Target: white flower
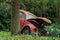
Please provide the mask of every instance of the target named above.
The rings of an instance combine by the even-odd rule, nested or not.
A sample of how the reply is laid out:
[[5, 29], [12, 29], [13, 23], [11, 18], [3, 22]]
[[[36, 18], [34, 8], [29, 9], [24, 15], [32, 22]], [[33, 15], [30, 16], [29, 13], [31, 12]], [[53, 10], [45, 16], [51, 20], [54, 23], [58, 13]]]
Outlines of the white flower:
[[51, 29], [52, 31], [54, 30], [52, 29]]

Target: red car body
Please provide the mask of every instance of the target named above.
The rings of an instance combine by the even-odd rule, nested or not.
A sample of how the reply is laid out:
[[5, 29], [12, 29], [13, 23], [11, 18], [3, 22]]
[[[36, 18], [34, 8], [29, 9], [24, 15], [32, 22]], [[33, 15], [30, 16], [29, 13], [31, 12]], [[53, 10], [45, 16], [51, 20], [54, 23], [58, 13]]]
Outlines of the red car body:
[[[25, 30], [28, 31], [25, 29], [27, 26], [29, 29], [28, 29], [31, 33], [40, 34], [41, 33], [35, 25], [37, 25], [35, 24], [35, 25], [33, 23], [30, 22], [32, 20], [33, 22], [37, 23], [36, 20], [41, 23], [40, 24], [43, 24], [44, 22], [46, 22], [48, 23], [51, 24], [51, 21], [49, 19], [46, 18], [43, 18], [43, 17], [38, 17], [33, 14], [24, 10], [19, 10], [19, 14], [20, 14], [20, 31], [21, 31], [21, 33], [23, 33], [23, 30], [25, 32]], [[46, 19], [46, 20], [43, 19]], [[47, 32], [45, 33], [46, 34]], [[39, 20], [41, 20], [39, 21]], [[46, 21], [47, 20], [47, 21]]]

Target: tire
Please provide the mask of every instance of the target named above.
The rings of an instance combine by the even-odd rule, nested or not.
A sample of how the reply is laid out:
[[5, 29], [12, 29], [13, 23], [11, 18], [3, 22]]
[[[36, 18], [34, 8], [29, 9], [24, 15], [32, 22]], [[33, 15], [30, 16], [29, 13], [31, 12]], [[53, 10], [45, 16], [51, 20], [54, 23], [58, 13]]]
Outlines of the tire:
[[31, 34], [30, 29], [29, 27], [25, 27], [22, 32], [22, 34], [29, 35]]

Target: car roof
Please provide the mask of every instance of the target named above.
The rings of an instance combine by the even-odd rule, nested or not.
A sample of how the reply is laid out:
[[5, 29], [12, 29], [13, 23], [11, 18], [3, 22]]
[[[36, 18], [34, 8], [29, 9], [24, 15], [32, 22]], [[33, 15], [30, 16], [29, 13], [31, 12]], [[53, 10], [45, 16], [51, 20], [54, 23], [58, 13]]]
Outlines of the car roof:
[[21, 12], [25, 14], [26, 14], [30, 13], [24, 10], [19, 10], [19, 12]]
[[25, 15], [30, 14], [31, 14], [37, 17], [37, 16], [27, 11], [23, 10], [19, 10], [19, 12], [21, 12], [25, 14]]

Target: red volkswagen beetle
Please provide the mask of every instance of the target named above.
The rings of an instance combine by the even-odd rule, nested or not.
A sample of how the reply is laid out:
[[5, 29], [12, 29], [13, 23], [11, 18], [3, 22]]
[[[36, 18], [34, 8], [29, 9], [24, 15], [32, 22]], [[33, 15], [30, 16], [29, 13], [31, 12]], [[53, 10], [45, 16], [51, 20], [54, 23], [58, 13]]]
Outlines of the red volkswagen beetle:
[[51, 21], [49, 19], [41, 17], [38, 17], [31, 13], [24, 10], [19, 10], [20, 20], [20, 29], [22, 34], [31, 34], [32, 33], [40, 35], [39, 34], [46, 35], [50, 34], [44, 29], [44, 24], [45, 22], [51, 24]]

